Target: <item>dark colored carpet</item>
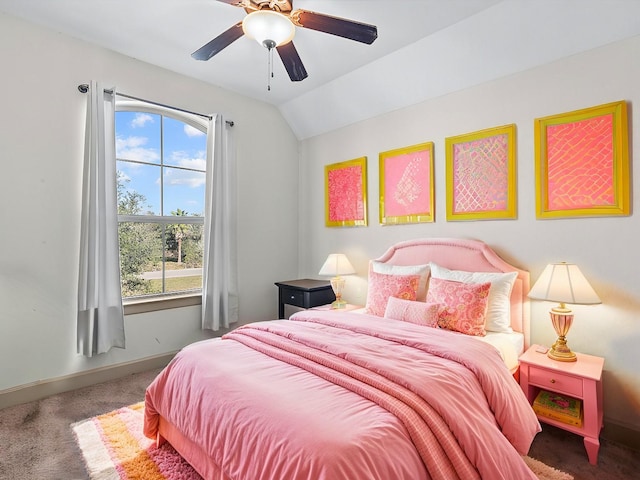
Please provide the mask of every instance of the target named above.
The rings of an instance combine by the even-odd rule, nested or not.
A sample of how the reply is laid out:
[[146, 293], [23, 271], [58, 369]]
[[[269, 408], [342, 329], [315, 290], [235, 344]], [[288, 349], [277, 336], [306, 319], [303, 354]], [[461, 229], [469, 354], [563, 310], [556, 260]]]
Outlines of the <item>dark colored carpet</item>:
[[[0, 479], [70, 480], [87, 478], [81, 453], [75, 442], [70, 424], [143, 400], [146, 387], [160, 370], [153, 370], [74, 391], [52, 396], [45, 399], [0, 410]], [[573, 475], [576, 480], [611, 480], [640, 478], [640, 453], [602, 439], [598, 466], [590, 466], [580, 437], [543, 424], [543, 432], [536, 437], [529, 455], [553, 467]]]

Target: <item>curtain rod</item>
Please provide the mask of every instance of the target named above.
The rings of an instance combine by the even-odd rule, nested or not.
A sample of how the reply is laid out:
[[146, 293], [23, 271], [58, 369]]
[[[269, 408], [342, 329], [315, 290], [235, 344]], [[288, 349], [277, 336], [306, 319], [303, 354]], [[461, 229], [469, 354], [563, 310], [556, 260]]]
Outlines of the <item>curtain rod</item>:
[[[140, 101], [154, 105], [175, 110], [185, 113], [191, 114], [206, 118], [210, 120], [213, 118], [211, 115], [203, 114], [186, 110], [160, 103], [151, 101], [137, 97], [118, 92], [116, 92], [116, 95], [130, 99]], [[82, 93], [87, 93], [89, 89], [89, 84], [81, 84], [76, 88]], [[228, 126], [233, 127], [235, 122], [229, 120], [224, 121]], [[115, 92], [112, 90], [104, 89], [105, 93], [113, 94]]]

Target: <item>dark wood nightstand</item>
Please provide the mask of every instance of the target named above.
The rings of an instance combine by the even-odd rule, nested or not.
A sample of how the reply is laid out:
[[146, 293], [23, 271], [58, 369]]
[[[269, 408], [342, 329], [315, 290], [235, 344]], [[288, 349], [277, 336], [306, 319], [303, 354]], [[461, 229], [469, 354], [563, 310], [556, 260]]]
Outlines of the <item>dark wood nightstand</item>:
[[284, 305], [287, 304], [307, 309], [333, 302], [336, 299], [329, 281], [305, 279], [293, 280], [277, 282], [275, 284], [279, 289], [278, 301], [279, 307], [279, 318], [284, 318]]

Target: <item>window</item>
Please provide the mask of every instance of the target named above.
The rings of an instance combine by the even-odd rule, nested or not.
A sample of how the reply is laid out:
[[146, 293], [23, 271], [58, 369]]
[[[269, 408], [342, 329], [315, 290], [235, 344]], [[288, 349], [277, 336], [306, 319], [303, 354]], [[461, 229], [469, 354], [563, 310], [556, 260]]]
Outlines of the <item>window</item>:
[[115, 118], [118, 214], [122, 297], [128, 299], [201, 291], [202, 284], [204, 207], [205, 203], [207, 124], [195, 116], [136, 102], [117, 102]]

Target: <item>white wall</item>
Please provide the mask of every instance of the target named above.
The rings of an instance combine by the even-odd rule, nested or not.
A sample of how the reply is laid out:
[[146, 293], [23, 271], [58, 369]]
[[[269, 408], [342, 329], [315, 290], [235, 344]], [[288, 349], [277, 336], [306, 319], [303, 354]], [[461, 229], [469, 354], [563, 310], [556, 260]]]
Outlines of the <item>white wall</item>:
[[[315, 276], [328, 253], [339, 251], [346, 253], [358, 271], [358, 276], [348, 278], [346, 297], [351, 303], [365, 303], [367, 261], [380, 255], [394, 242], [418, 237], [458, 237], [479, 239], [493, 247], [505, 260], [530, 271], [534, 282], [547, 263], [562, 261], [577, 263], [600, 295], [604, 304], [597, 306], [575, 306], [576, 319], [568, 338], [572, 350], [606, 357], [604, 381], [606, 420], [640, 431], [640, 378], [637, 369], [640, 364], [640, 292], [638, 235], [640, 231], [640, 195], [633, 196], [633, 214], [627, 217], [582, 219], [536, 220], [535, 210], [533, 121], [537, 118], [620, 100], [629, 101], [631, 160], [640, 152], [640, 133], [631, 126], [639, 124], [639, 114], [634, 105], [640, 104], [640, 36], [630, 39], [525, 72], [377, 117], [301, 142], [300, 173], [301, 210], [300, 219], [300, 276]], [[447, 222], [445, 212], [445, 165], [444, 138], [510, 123], [517, 124], [518, 220], [459, 222]], [[378, 220], [378, 153], [427, 141], [435, 141], [436, 221], [431, 224], [381, 227]], [[361, 157], [368, 156], [368, 227], [328, 228], [324, 226], [324, 165]], [[532, 342], [550, 345], [556, 338], [546, 311], [553, 305], [545, 302], [532, 302]], [[640, 168], [632, 168], [632, 186], [640, 185]], [[429, 66], [428, 58], [415, 58], [414, 63]], [[402, 88], [402, 73], [398, 72], [398, 88]], [[331, 110], [330, 101], [324, 107]]]
[[124, 93], [202, 113], [222, 113], [235, 122], [239, 184], [239, 290], [250, 294], [240, 296], [240, 317], [244, 322], [277, 317], [277, 290], [273, 282], [296, 276], [297, 240], [297, 140], [275, 108], [80, 41], [0, 14], [0, 90], [2, 94], [0, 121], [0, 333], [0, 391], [79, 372], [168, 353], [209, 335], [199, 328], [200, 307], [191, 307], [126, 317], [127, 347], [90, 359], [75, 354], [75, 317], [78, 265], [81, 176], [86, 97], [76, 87], [93, 79], [113, 84]]
[[[314, 278], [328, 253], [338, 250], [348, 254], [360, 275], [348, 278], [348, 300], [363, 303], [366, 295], [365, 274], [368, 259], [379, 256], [392, 242], [427, 236], [459, 236], [484, 240], [508, 261], [530, 270], [534, 281], [547, 263], [562, 260], [578, 263], [603, 300], [603, 306], [575, 307], [576, 321], [568, 337], [573, 350], [605, 356], [605, 418], [640, 430], [640, 378], [636, 370], [640, 362], [640, 290], [637, 271], [640, 260], [636, 239], [640, 224], [636, 213], [628, 217], [538, 221], [535, 217], [533, 118], [624, 99], [629, 102], [631, 146], [640, 145], [637, 131], [631, 128], [639, 119], [633, 105], [640, 100], [640, 38], [635, 38], [513, 76], [397, 111], [298, 143], [278, 112], [272, 107], [0, 14], [0, 90], [3, 94], [0, 139], [0, 391], [69, 374], [171, 352], [206, 335], [199, 329], [198, 306], [126, 317], [127, 347], [89, 360], [75, 353], [75, 318], [83, 129], [86, 98], [75, 87], [94, 78], [114, 83], [122, 92], [200, 112], [221, 112], [233, 119], [238, 150], [239, 196], [239, 248], [240, 314], [243, 322], [276, 317], [276, 281], [300, 276]], [[444, 173], [444, 137], [510, 123], [518, 124], [518, 220], [450, 223], [445, 220]], [[381, 227], [378, 222], [378, 152], [426, 141], [436, 142], [436, 222], [432, 224]], [[324, 228], [323, 165], [365, 155], [369, 158], [369, 228]], [[547, 316], [548, 304], [533, 302], [532, 341], [549, 345], [555, 337]], [[639, 184], [640, 171], [632, 168], [632, 186]], [[633, 212], [638, 211], [638, 194], [633, 199]]]

